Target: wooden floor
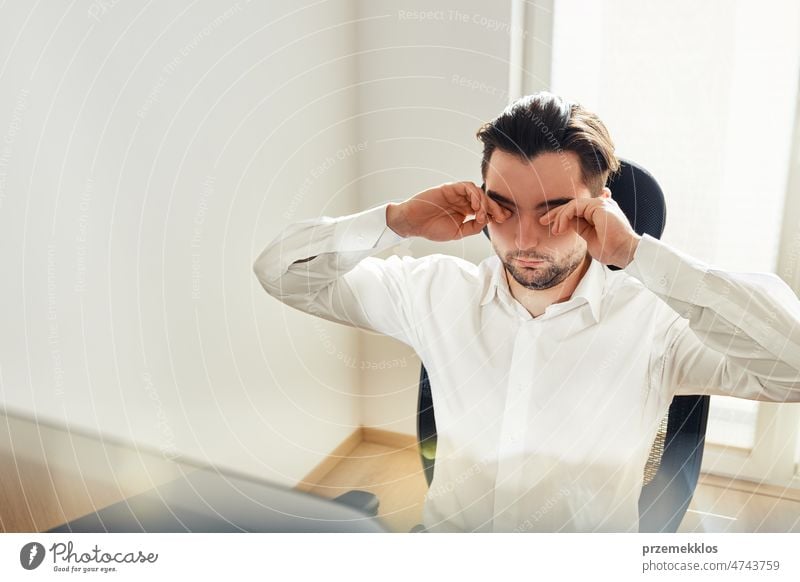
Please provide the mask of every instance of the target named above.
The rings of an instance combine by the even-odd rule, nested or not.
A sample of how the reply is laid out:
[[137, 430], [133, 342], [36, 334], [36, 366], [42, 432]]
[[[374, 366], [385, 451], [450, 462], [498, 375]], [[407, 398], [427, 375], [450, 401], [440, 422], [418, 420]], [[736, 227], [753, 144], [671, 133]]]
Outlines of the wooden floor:
[[[153, 451], [138, 450], [122, 444], [106, 442], [17, 418], [0, 414], [0, 532], [29, 532], [44, 531], [70, 520], [170, 481], [198, 467], [191, 464], [177, 463]], [[410, 446], [398, 447], [395, 443], [383, 444], [368, 441], [356, 442], [346, 455], [304, 489], [325, 497], [333, 497], [353, 489], [373, 491], [380, 499], [379, 516], [390, 531], [407, 532], [421, 522], [422, 502], [427, 486], [416, 449]], [[679, 531], [688, 532], [800, 532], [800, 495], [795, 491], [795, 501], [773, 491], [766, 495], [752, 493], [747, 483], [703, 476]]]
[[[729, 532], [733, 533], [760, 532], [784, 533], [791, 532], [800, 532], [800, 496], [797, 491], [772, 491], [768, 494], [752, 493], [753, 485], [746, 482], [718, 478], [713, 476], [703, 475], [697, 487], [688, 511], [679, 529], [680, 532]], [[762, 487], [760, 489], [779, 489]]]
[[[311, 489], [314, 494], [330, 497], [355, 489], [371, 491], [380, 498], [379, 516], [390, 531], [407, 532], [416, 524], [421, 522], [422, 502], [427, 486], [416, 451], [412, 449], [402, 450], [370, 442], [361, 442], [347, 458], [343, 459]], [[751, 493], [752, 485], [741, 481], [734, 481], [703, 475], [678, 532], [800, 532], [800, 496], [795, 492], [795, 500], [774, 494], [767, 495]]]
[[379, 517], [387, 528], [394, 532], [407, 532], [422, 521], [422, 501], [427, 489], [427, 483], [421, 468], [420, 458], [416, 451], [411, 449], [400, 449], [371, 442], [362, 442], [352, 451], [348, 457], [343, 459], [310, 490], [311, 493], [327, 497], [333, 497], [354, 489], [369, 491], [376, 494], [380, 500]]

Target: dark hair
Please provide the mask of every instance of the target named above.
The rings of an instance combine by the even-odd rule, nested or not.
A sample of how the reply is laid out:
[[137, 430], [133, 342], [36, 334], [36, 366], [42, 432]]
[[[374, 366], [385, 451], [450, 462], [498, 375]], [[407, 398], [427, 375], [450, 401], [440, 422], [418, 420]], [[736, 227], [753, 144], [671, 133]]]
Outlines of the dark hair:
[[481, 172], [484, 182], [492, 153], [497, 149], [519, 156], [523, 159], [531, 159], [540, 154], [550, 152], [572, 151], [579, 157], [583, 181], [594, 197], [600, 195], [610, 176], [619, 170], [620, 163], [614, 152], [614, 145], [607, 129], [598, 116], [576, 103], [571, 103], [560, 97], [548, 92], [541, 92], [521, 97], [508, 105], [498, 117], [482, 125], [476, 135], [484, 144]]

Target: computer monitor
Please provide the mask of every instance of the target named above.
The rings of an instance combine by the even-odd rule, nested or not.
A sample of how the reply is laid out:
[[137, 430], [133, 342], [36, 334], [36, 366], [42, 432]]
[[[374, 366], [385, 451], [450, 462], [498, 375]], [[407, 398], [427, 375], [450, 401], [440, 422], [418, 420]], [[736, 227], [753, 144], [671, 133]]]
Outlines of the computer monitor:
[[259, 482], [240, 477], [232, 477], [207, 468], [187, 473], [182, 477], [154, 489], [119, 502], [51, 529], [46, 533], [131, 533], [154, 532], [168, 533], [191, 532], [364, 532], [383, 533], [388, 531], [377, 518], [364, 515], [352, 508], [321, 497], [278, 485]]

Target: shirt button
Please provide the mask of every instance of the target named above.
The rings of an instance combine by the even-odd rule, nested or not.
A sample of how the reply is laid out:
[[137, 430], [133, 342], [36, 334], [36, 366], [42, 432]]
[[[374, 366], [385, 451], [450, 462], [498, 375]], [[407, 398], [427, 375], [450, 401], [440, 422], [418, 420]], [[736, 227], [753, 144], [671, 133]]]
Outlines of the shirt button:
[[658, 286], [662, 288], [666, 288], [668, 285], [668, 281], [666, 277], [662, 276], [658, 281]]

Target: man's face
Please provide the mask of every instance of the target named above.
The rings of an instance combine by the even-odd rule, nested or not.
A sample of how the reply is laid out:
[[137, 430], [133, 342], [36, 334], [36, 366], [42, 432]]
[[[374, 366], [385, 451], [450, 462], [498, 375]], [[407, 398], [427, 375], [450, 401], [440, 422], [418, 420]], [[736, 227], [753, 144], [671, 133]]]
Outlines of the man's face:
[[[587, 246], [585, 240], [573, 230], [554, 235], [550, 233], [550, 225], [542, 225], [538, 220], [549, 210], [565, 203], [567, 199], [591, 197], [591, 193], [583, 182], [578, 155], [570, 151], [540, 154], [531, 160], [524, 161], [517, 156], [496, 149], [491, 156], [485, 180], [485, 190], [488, 196], [512, 212], [511, 216], [502, 223], [491, 222], [488, 227], [493, 247], [510, 275], [521, 285], [530, 289], [548, 289], [564, 281], [586, 258]], [[524, 259], [541, 263], [525, 263]]]

